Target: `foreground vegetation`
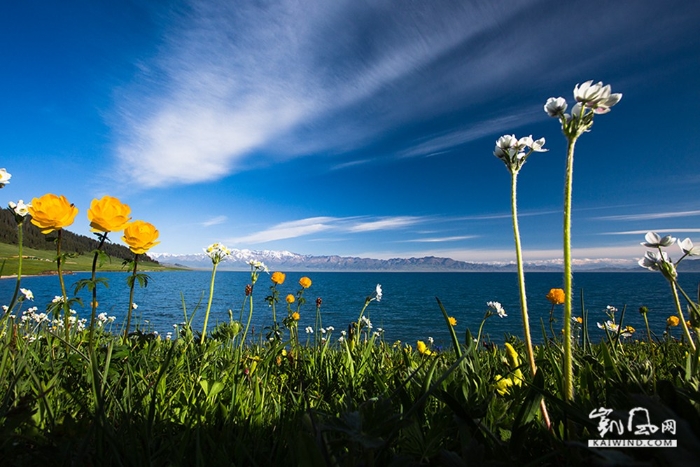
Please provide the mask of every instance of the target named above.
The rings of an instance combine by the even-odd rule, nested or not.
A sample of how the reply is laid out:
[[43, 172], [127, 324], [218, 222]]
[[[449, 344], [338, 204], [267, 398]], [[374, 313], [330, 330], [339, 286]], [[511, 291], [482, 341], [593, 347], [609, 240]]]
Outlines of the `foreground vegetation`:
[[[415, 350], [405, 344], [385, 342], [365, 327], [357, 340], [331, 338], [332, 330], [324, 330], [329, 339], [296, 344], [293, 339], [241, 343], [241, 328], [236, 320], [216, 327], [203, 343], [186, 325], [175, 340], [162, 339], [154, 334], [132, 333], [126, 341], [98, 326], [93, 347], [88, 342], [88, 330], [72, 331], [68, 343], [58, 326], [34, 316], [30, 319], [12, 318], [3, 321], [0, 343], [0, 458], [13, 465], [335, 465], [339, 466], [416, 464], [447, 465], [519, 463], [537, 465], [585, 464], [614, 458], [624, 463], [651, 460], [660, 465], [674, 465], [700, 456], [699, 374], [683, 343], [670, 339], [659, 341], [610, 339], [594, 345], [575, 344], [575, 399], [565, 402], [562, 372], [562, 342], [553, 340], [534, 349], [538, 368], [535, 379], [530, 376], [523, 342], [511, 338], [507, 347], [477, 345], [467, 330], [454, 350], [439, 353], [420, 342]], [[612, 450], [588, 448], [585, 440], [599, 437], [591, 412], [603, 406], [624, 412], [639, 406], [648, 409], [655, 424], [667, 419], [677, 420], [678, 448]], [[553, 427], [546, 428], [538, 409], [541, 398], [546, 402]]]

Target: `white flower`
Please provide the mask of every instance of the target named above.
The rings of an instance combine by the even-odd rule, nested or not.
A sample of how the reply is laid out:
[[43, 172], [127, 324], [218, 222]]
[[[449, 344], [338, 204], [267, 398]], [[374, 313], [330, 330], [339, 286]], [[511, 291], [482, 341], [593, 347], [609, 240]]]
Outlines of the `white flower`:
[[567, 105], [566, 100], [562, 97], [555, 98], [551, 96], [546, 102], [544, 109], [550, 117], [561, 117], [566, 109]]
[[666, 252], [648, 251], [642, 259], [637, 262], [640, 266], [653, 271], [657, 271], [661, 270], [662, 265], [668, 265], [673, 266]]
[[138, 306], [136, 303], [132, 303], [132, 309], [135, 310], [139, 307]]
[[526, 147], [531, 149], [536, 152], [545, 152], [549, 150], [543, 148], [545, 142], [545, 138], [541, 138], [537, 140], [533, 140], [532, 135], [528, 135], [530, 136], [523, 137], [518, 140], [518, 147], [522, 149], [526, 148]]
[[9, 308], [8, 305], [2, 305], [2, 308], [4, 312], [7, 312]]
[[591, 80], [579, 85], [577, 84], [574, 89], [574, 96], [576, 101], [592, 109], [597, 114], [603, 114], [609, 112], [610, 108], [616, 104], [621, 100], [622, 93], [611, 94], [611, 89], [610, 85], [605, 85], [601, 82], [594, 84]]
[[305, 328], [306, 333], [308, 334], [312, 334], [313, 332], [313, 328], [310, 326], [309, 326]]
[[619, 310], [616, 307], [608, 305], [606, 308], [607, 311], [614, 314], [615, 313]]
[[375, 292], [376, 300], [377, 302], [381, 301], [382, 295], [382, 289], [380, 284], [378, 284], [377, 283]]
[[325, 329], [329, 332], [334, 331], [334, 327], [333, 326], [329, 326]]
[[430, 344], [432, 345], [434, 343], [434, 339], [433, 338], [429, 336], [427, 339]]
[[341, 333], [342, 336], [346, 336], [347, 332], [348, 331], [342, 330]]
[[338, 338], [338, 342], [343, 342], [345, 340], [344, 337], [345, 336], [341, 336]]
[[5, 185], [10, 183], [9, 181], [12, 176], [12, 175], [7, 172], [5, 168], [0, 168], [0, 188], [4, 187]]
[[106, 323], [108, 319], [107, 314], [104, 312], [97, 315], [97, 318], [100, 323]]
[[31, 208], [31, 203], [27, 204], [24, 203], [23, 200], [20, 200], [16, 203], [12, 202], [12, 201], [8, 203], [9, 208], [14, 212], [16, 216], [24, 217], [29, 214], [28, 208]]
[[662, 238], [657, 233], [649, 231], [645, 236], [646, 242], [642, 242], [641, 245], [649, 248], [653, 248], [666, 247], [671, 245], [676, 242], [676, 238], [669, 235]]
[[369, 329], [372, 329], [372, 324], [368, 317], [363, 316], [361, 319], [362, 323]]
[[231, 252], [227, 247], [220, 243], [213, 243], [207, 247], [204, 251], [211, 259], [213, 264], [217, 264], [227, 257], [230, 256]]
[[265, 272], [269, 273], [268, 267], [262, 262], [257, 260], [252, 260], [248, 261], [248, 263], [251, 267], [251, 269], [256, 270], [262, 270]]
[[694, 246], [690, 238], [687, 238], [678, 242], [678, 244], [682, 251], [684, 255], [693, 256], [700, 255], [700, 246]]
[[597, 323], [597, 326], [601, 329], [606, 329], [611, 332], [617, 332], [620, 326], [616, 324], [609, 320], [604, 323], [605, 324]]
[[35, 299], [34, 298], [32, 291], [28, 289], [22, 288], [20, 290], [26, 299], [31, 300]]
[[172, 332], [167, 332], [166, 335], [166, 340], [171, 340], [172, 338]]
[[488, 303], [487, 301], [487, 306], [491, 309], [501, 318], [507, 317], [507, 315], [500, 302], [493, 301], [489, 301]]
[[63, 301], [63, 297], [61, 296], [55, 296], [53, 300], [52, 298], [52, 303], [62, 303]]

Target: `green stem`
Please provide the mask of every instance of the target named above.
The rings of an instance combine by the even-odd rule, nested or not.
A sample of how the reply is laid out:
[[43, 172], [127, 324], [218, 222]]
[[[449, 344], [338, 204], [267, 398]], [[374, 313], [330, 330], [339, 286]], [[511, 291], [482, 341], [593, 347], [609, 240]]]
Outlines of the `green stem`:
[[249, 297], [249, 314], [245, 330], [241, 341], [241, 345], [244, 345], [249, 329], [252, 317], [253, 311], [253, 291], [251, 286], [251, 291]]
[[683, 314], [677, 290], [676, 286], [675, 281], [671, 281], [671, 287], [675, 305], [676, 305], [676, 309], [680, 319], [680, 321], [686, 337], [693, 352], [697, 350], [694, 342], [691, 336], [686, 322]]
[[[513, 228], [516, 254], [516, 258], [518, 277], [518, 281], [524, 334], [529, 363], [533, 377], [534, 377], [537, 371], [532, 343], [529, 320], [523, 263], [519, 229], [517, 211], [517, 179], [518, 171], [512, 171], [511, 184], [511, 204]], [[544, 399], [542, 399], [540, 408], [547, 428], [550, 428], [550, 422]]]
[[210, 282], [210, 286], [208, 303], [207, 308], [205, 314], [204, 323], [201, 337], [200, 344], [204, 343], [208, 322], [211, 307], [214, 293], [214, 289], [215, 277], [218, 264], [216, 261], [213, 265], [211, 278]]
[[92, 283], [92, 291], [91, 316], [89, 336], [89, 345], [91, 349], [93, 346], [94, 330], [96, 317], [97, 299], [97, 295], [96, 272], [97, 262], [99, 255], [99, 253], [103, 247], [107, 237], [107, 232], [104, 232], [100, 237], [100, 242], [95, 253], [93, 258], [91, 279]]
[[16, 303], [16, 301], [18, 296], [22, 274], [23, 245], [23, 222], [19, 222], [17, 227], [18, 229], [18, 266], [16, 283], [14, 291], [12, 298], [8, 307], [8, 315]]
[[563, 239], [565, 304], [564, 311], [564, 385], [564, 397], [567, 402], [573, 400], [573, 365], [571, 335], [572, 297], [572, 275], [571, 252], [571, 209], [573, 174], [574, 150], [577, 137], [567, 137], [567, 162], [565, 176], [564, 199]]
[[64, 324], [66, 344], [66, 350], [69, 351], [69, 324], [70, 310], [68, 302], [62, 267], [63, 263], [61, 250], [62, 234], [62, 229], [58, 229], [57, 246], [57, 269], [63, 300], [62, 305], [64, 312]]
[[129, 308], [127, 314], [127, 319], [126, 326], [124, 332], [124, 342], [128, 341], [128, 335], [129, 335], [131, 319], [133, 307], [134, 287], [135, 287], [137, 268], [139, 254], [134, 254], [134, 264], [132, 274], [132, 278], [130, 286], [129, 304]]

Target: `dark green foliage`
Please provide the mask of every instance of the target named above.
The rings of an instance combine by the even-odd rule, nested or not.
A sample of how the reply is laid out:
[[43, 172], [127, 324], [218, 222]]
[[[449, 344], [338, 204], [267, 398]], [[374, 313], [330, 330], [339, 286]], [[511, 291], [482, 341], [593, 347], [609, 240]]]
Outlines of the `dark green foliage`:
[[[55, 251], [56, 247], [54, 241], [56, 237], [55, 232], [45, 236], [40, 230], [30, 222], [30, 216], [26, 217], [23, 229], [23, 244], [25, 248], [31, 248], [41, 250]], [[99, 242], [96, 238], [92, 238], [82, 235], [74, 234], [64, 229], [61, 244], [62, 251], [68, 253], [89, 254], [98, 248]], [[13, 214], [7, 209], [0, 209], [0, 243], [4, 243], [16, 245], [18, 241], [17, 236], [17, 225]], [[128, 247], [107, 241], [103, 246], [103, 251], [113, 259], [132, 260], [134, 255]], [[121, 232], [110, 233], [111, 241], [118, 241]], [[148, 261], [158, 263], [145, 255]], [[105, 261], [104, 256], [99, 261]]]

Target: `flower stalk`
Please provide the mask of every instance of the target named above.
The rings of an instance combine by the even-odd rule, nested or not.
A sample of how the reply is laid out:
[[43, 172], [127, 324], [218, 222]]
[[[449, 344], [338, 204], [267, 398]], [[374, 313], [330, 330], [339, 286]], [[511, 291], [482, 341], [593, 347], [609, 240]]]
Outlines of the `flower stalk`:
[[571, 208], [573, 177], [573, 168], [575, 145], [578, 138], [592, 127], [594, 115], [608, 113], [611, 107], [617, 104], [623, 96], [619, 93], [611, 93], [611, 87], [600, 82], [594, 84], [592, 80], [575, 86], [573, 92], [576, 103], [573, 107], [570, 115], [565, 113], [568, 105], [565, 99], [561, 97], [556, 98], [552, 97], [545, 102], [544, 110], [549, 116], [560, 120], [563, 133], [567, 140], [567, 159], [565, 173], [564, 196], [563, 233], [564, 287], [565, 294], [564, 313], [564, 396], [566, 401], [571, 401], [573, 397], [573, 362], [571, 336], [572, 296], [571, 224]]

